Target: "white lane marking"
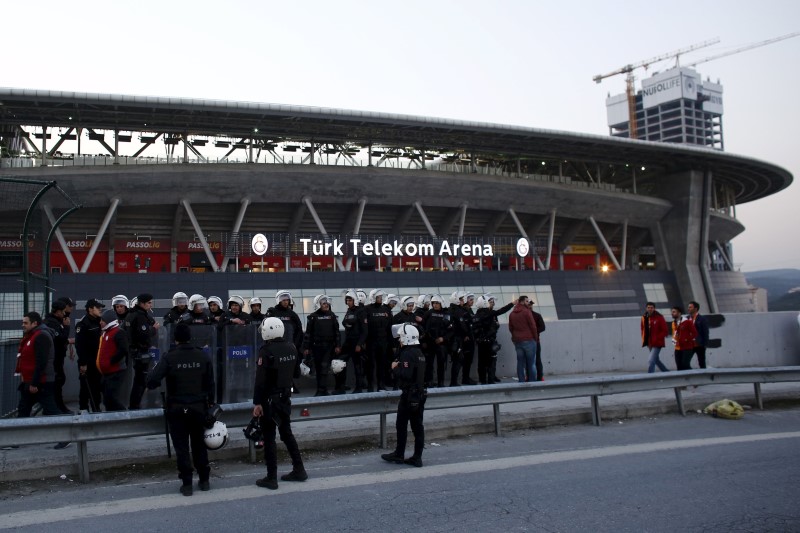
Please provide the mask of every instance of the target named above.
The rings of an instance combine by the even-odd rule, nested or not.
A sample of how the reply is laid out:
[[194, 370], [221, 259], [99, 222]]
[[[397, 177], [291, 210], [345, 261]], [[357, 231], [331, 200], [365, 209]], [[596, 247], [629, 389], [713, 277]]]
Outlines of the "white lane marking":
[[41, 510], [10, 513], [2, 517], [1, 529], [53, 523], [77, 519], [108, 516], [129, 513], [268, 497], [297, 492], [309, 492], [356, 487], [368, 485], [483, 472], [560, 462], [597, 459], [631, 454], [650, 453], [708, 446], [758, 442], [782, 439], [800, 438], [799, 432], [761, 434], [622, 445], [599, 448], [552, 452], [429, 466], [421, 468], [403, 467], [382, 472], [334, 476], [311, 480], [303, 483], [281, 482], [279, 491], [271, 491], [251, 486], [218, 489], [207, 492], [195, 492], [194, 496], [188, 498], [178, 494], [159, 495]]

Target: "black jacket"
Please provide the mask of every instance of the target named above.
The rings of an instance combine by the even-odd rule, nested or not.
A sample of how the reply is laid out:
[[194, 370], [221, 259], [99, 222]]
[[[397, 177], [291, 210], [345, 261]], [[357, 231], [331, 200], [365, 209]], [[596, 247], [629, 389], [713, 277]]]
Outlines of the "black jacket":
[[127, 332], [130, 343], [131, 354], [135, 355], [148, 353], [152, 343], [151, 339], [156, 335], [156, 329], [153, 327], [155, 323], [155, 319], [137, 304], [134, 308], [130, 309], [128, 314], [126, 315], [124, 329]]
[[52, 330], [54, 347], [54, 353], [56, 361], [60, 358], [62, 361], [66, 356], [67, 349], [69, 342], [69, 327], [65, 326], [63, 318], [59, 318], [51, 313], [48, 313], [43, 321], [45, 325]]
[[190, 312], [187, 308], [182, 310], [178, 307], [174, 306], [167, 312], [163, 318], [164, 325], [171, 324], [176, 324], [185, 320], [189, 316]]
[[162, 380], [166, 377], [168, 404], [197, 404], [202, 403], [206, 405], [213, 403], [215, 389], [213, 368], [210, 356], [201, 350], [189, 344], [179, 344], [174, 348], [166, 353], [148, 375], [147, 380], [147, 388], [152, 389], [158, 388]]
[[345, 342], [350, 342], [362, 346], [365, 344], [367, 333], [367, 320], [361, 311], [359, 307], [354, 306], [347, 309], [342, 321], [342, 325], [344, 328], [344, 334]]
[[405, 393], [413, 385], [424, 386], [425, 361], [425, 357], [417, 345], [401, 347], [398, 354], [398, 364], [392, 371], [395, 378], [397, 387]]
[[254, 405], [265, 405], [271, 396], [278, 394], [285, 396], [290, 394], [293, 381], [293, 376], [298, 356], [296, 348], [290, 343], [283, 339], [275, 339], [268, 342], [261, 347], [258, 355], [253, 400]]
[[320, 309], [308, 315], [306, 331], [303, 344], [303, 351], [307, 350], [316, 344], [332, 344], [338, 348], [340, 344], [339, 321], [333, 312]]
[[478, 309], [473, 318], [473, 330], [476, 342], [485, 343], [491, 343], [495, 341], [499, 325], [498, 316], [506, 313], [513, 308], [514, 304], [510, 303], [499, 309], [494, 309], [484, 308]]
[[77, 354], [79, 366], [94, 366], [96, 361], [101, 335], [100, 320], [87, 314], [76, 324], [75, 332], [75, 347]]
[[367, 336], [368, 340], [387, 340], [392, 338], [391, 332], [392, 318], [391, 310], [385, 305], [376, 303], [365, 306], [366, 315], [368, 324], [368, 332]]
[[452, 318], [448, 310], [435, 311], [432, 307], [425, 316], [424, 321], [424, 330], [430, 342], [435, 342], [437, 338], [442, 337], [446, 345], [453, 336], [453, 323]]
[[303, 330], [302, 323], [298, 315], [290, 308], [285, 308], [279, 304], [267, 310], [266, 317], [275, 317], [281, 319], [284, 325], [284, 339], [293, 344], [298, 351], [301, 349], [303, 342]]

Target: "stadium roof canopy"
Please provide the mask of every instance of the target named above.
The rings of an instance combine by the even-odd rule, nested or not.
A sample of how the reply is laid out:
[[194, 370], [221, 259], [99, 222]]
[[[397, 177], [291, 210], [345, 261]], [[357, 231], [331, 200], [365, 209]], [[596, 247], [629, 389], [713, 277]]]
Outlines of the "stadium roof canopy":
[[0, 125], [46, 127], [77, 127], [105, 130], [140, 131], [250, 139], [278, 142], [290, 140], [299, 142], [410, 147], [432, 152], [462, 152], [502, 159], [535, 158], [577, 161], [592, 164], [645, 166], [665, 174], [687, 170], [710, 170], [715, 178], [732, 186], [739, 204], [767, 196], [788, 187], [793, 177], [787, 170], [770, 163], [706, 148], [506, 125], [426, 117], [324, 108], [243, 102], [0, 88]]

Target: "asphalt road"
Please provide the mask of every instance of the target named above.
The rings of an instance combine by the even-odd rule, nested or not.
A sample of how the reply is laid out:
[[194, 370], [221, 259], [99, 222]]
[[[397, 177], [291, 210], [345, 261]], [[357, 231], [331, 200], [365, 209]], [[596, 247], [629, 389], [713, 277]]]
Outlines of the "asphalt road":
[[[576, 426], [510, 433], [502, 438], [483, 436], [428, 443], [422, 468], [388, 464], [379, 459], [380, 450], [341, 450], [308, 459], [309, 480], [304, 483], [281, 483], [278, 492], [259, 488], [253, 482], [265, 474], [264, 467], [231, 462], [214, 465], [211, 491], [183, 498], [173, 473], [130, 468], [85, 486], [69, 480], [12, 483], [0, 486], [0, 528], [18, 527], [25, 531], [57, 530], [61, 533], [72, 531], [368, 531], [721, 531], [800, 531], [800, 507], [797, 492], [800, 475], [800, 410], [749, 411], [741, 421], [728, 421], [695, 414], [617, 421], [599, 427]], [[281, 474], [288, 466], [285, 460], [281, 464]]]

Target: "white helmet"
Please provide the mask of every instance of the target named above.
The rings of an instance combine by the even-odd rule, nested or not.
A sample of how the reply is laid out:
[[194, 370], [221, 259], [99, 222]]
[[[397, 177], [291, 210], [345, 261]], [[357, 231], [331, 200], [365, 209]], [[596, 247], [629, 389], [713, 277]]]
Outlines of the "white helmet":
[[212, 428], [204, 430], [204, 441], [207, 449], [212, 450], [218, 450], [224, 447], [228, 441], [228, 431], [226, 425], [222, 422], [218, 421], [214, 423]]
[[423, 308], [426, 306], [424, 305], [429, 305], [431, 301], [431, 295], [429, 294], [422, 294], [422, 295], [417, 296], [415, 309]]
[[138, 297], [134, 297], [134, 298], [130, 300], [130, 303], [129, 308], [131, 308], [131, 309], [137, 306], [138, 302]]
[[402, 346], [419, 345], [419, 330], [414, 325], [407, 323], [402, 324], [396, 324], [392, 326], [392, 333], [394, 337], [399, 339]]
[[310, 373], [310, 367], [305, 364], [305, 362], [301, 362], [300, 365], [300, 371], [302, 376], [308, 376]]
[[275, 297], [276, 305], [280, 305], [281, 301], [283, 300], [287, 300], [292, 301], [292, 297], [289, 291], [287, 290], [278, 290], [276, 293]]
[[354, 289], [350, 289], [345, 292], [343, 296], [344, 299], [351, 298], [355, 306], [359, 303], [359, 298], [357, 293]]
[[331, 362], [331, 369], [334, 374], [337, 374], [344, 370], [346, 366], [346, 362], [344, 360], [338, 359], [333, 359]]
[[231, 304], [237, 304], [241, 307], [239, 308], [242, 309], [244, 305], [244, 301], [242, 297], [238, 295], [233, 295], [229, 297], [228, 302], [228, 308], [230, 309]]
[[470, 299], [475, 300], [475, 294], [471, 292], [465, 292], [464, 297], [464, 303], [467, 304], [468, 304]]
[[386, 295], [386, 294], [383, 290], [379, 289], [375, 289], [371, 290], [368, 297], [370, 305], [376, 303], [378, 297], [382, 298], [382, 304], [383, 302], [384, 304], [383, 299]]
[[400, 301], [400, 297], [394, 294], [388, 294], [385, 301], [386, 305], [390, 305], [391, 304], [397, 305]]
[[486, 303], [486, 307], [489, 307], [490, 302], [491, 303], [496, 303], [496, 299], [494, 295], [490, 293], [487, 293], [482, 296]]
[[189, 305], [189, 309], [194, 310], [195, 306], [199, 304], [204, 309], [208, 308], [206, 299], [202, 295], [198, 294], [194, 294], [188, 299]]
[[455, 291], [451, 293], [449, 300], [451, 304], [458, 305], [463, 302], [459, 301], [461, 300], [463, 291]]
[[216, 303], [221, 309], [222, 305], [222, 299], [216, 296], [211, 296], [207, 299], [207, 303], [210, 305], [212, 303]]
[[251, 307], [251, 309], [253, 305], [257, 305], [261, 306], [262, 304], [262, 302], [260, 298], [258, 297], [253, 297], [249, 300], [249, 304]]
[[117, 295], [112, 298], [111, 303], [112, 307], [116, 306], [117, 305], [124, 305], [128, 308], [130, 303], [127, 296], [119, 294], [121, 295]]
[[172, 298], [172, 303], [173, 307], [179, 306], [183, 305], [188, 306], [188, 296], [183, 292], [176, 292]]
[[479, 309], [486, 308], [488, 307], [488, 302], [485, 298], [484, 296], [479, 296], [477, 299], [476, 303], [476, 307]]
[[400, 305], [402, 310], [407, 310], [408, 305], [413, 305], [412, 312], [417, 309], [417, 304], [415, 298], [412, 296], [407, 296], [402, 299]]
[[263, 340], [267, 341], [279, 338], [283, 338], [285, 329], [284, 326], [283, 321], [275, 317], [267, 317], [262, 322], [260, 326], [261, 335]]
[[444, 306], [444, 299], [439, 294], [435, 294], [433, 295], [432, 295], [430, 300], [431, 304], [438, 303], [442, 306]]
[[361, 305], [365, 305], [367, 302], [368, 296], [367, 298], [367, 293], [362, 289], [355, 289], [356, 295], [357, 293], [358, 298], [357, 302]]
[[330, 305], [331, 301], [330, 297], [324, 294], [320, 294], [315, 296], [313, 300], [313, 310], [315, 311], [320, 309], [323, 303], [327, 303]]

